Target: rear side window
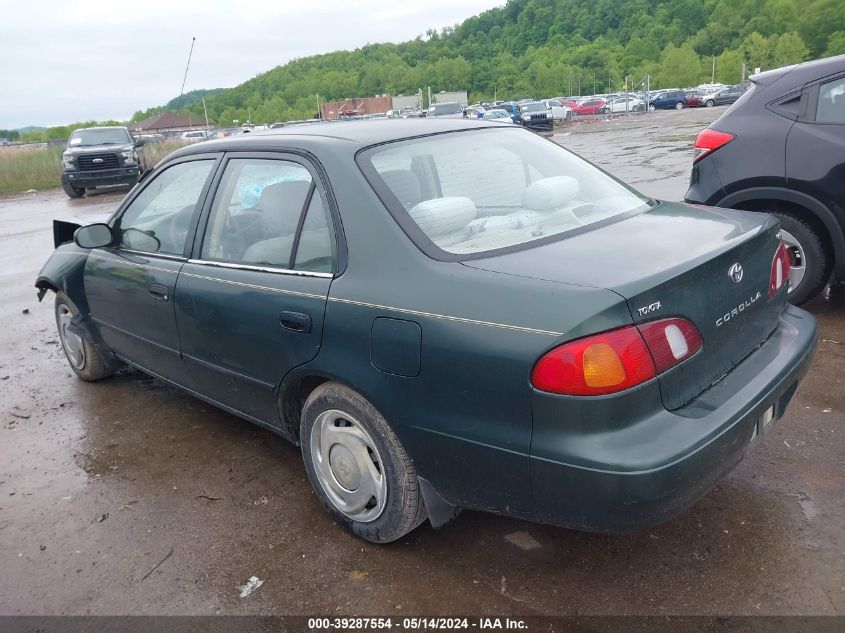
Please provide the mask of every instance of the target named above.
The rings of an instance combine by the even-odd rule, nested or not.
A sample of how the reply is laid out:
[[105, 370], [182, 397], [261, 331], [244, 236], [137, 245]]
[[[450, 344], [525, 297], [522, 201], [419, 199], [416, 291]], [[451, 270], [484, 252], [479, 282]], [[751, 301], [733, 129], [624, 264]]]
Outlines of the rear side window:
[[816, 122], [827, 123], [845, 124], [845, 78], [840, 78], [835, 80], [821, 85], [819, 89], [819, 93], [816, 114]]
[[202, 258], [206, 260], [290, 269], [302, 215], [314, 195], [315, 185], [308, 169], [298, 163], [282, 160], [250, 159], [233, 159], [228, 162], [213, 203], [202, 247]]

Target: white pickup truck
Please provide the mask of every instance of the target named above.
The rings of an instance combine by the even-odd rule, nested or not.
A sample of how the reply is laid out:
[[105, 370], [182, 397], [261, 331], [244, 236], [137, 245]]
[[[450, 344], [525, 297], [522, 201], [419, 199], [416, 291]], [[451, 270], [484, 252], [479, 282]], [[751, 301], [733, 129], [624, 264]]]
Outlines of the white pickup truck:
[[571, 119], [571, 109], [558, 100], [556, 99], [547, 99], [542, 101], [546, 106], [549, 117], [553, 119], [555, 125], [560, 125], [563, 121]]

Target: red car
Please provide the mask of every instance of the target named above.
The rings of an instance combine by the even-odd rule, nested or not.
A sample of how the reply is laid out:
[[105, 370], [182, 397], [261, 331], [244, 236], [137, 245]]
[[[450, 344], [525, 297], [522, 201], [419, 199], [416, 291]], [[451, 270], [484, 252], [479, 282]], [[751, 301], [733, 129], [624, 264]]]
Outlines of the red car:
[[577, 115], [591, 115], [598, 114], [603, 107], [608, 103], [604, 98], [595, 98], [593, 99], [587, 99], [575, 105], [572, 109]]
[[685, 103], [686, 107], [701, 107], [705, 104], [702, 101], [702, 97], [700, 93], [692, 92], [685, 92]]

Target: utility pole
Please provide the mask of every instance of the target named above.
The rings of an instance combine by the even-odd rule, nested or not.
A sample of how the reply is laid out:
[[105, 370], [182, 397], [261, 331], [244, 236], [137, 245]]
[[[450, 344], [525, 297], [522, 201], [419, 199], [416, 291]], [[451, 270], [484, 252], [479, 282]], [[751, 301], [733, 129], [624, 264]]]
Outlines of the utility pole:
[[431, 88], [432, 87], [428, 86], [428, 107], [431, 107], [432, 103], [432, 97]]
[[571, 97], [572, 95], [572, 79], [570, 76], [568, 79], [569, 86], [568, 91], [568, 96]]
[[578, 87], [578, 96], [581, 96], [581, 91], [580, 87], [581, 79], [580, 74], [577, 79], [578, 79], [577, 85]]
[[318, 93], [315, 93], [316, 97], [317, 113], [317, 118], [322, 119], [322, 113], [320, 107], [320, 98]]
[[715, 81], [715, 76], [716, 58], [715, 53], [712, 57], [712, 63], [711, 80], [711, 84], [716, 82]]
[[206, 105], [204, 98], [202, 96], [202, 100], [205, 118], [207, 128], [210, 127], [209, 123], [207, 110]]
[[744, 83], [746, 74], [746, 66], [745, 62], [743, 62], [741, 68], [741, 84]]

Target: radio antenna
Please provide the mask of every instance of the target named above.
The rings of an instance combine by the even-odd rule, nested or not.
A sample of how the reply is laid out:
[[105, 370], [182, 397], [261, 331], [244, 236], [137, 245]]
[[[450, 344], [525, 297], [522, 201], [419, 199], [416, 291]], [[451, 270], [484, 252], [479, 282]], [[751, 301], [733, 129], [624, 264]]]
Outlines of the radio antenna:
[[[194, 46], [196, 39], [193, 35], [189, 53], [179, 97], [177, 99], [175, 115], [173, 115], [178, 117], [178, 113], [181, 106], [182, 97], [183, 97]], [[157, 162], [165, 146], [165, 140], [163, 137], [151, 161], [141, 175], [139, 181], [142, 181], [150, 173]]]
[[196, 38], [195, 35], [192, 39], [191, 45], [187, 62], [184, 75], [180, 93], [179, 97], [177, 101], [176, 110], [177, 116], [180, 108], [189, 69], [193, 50]]

